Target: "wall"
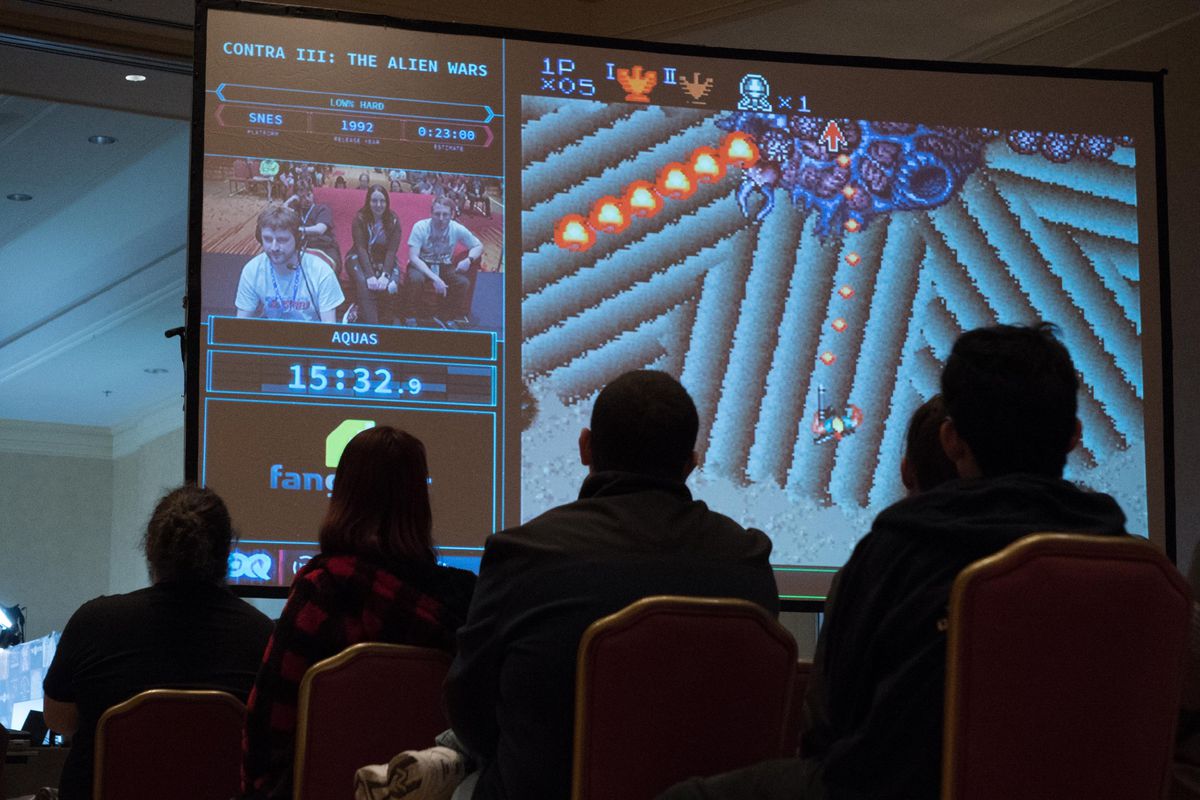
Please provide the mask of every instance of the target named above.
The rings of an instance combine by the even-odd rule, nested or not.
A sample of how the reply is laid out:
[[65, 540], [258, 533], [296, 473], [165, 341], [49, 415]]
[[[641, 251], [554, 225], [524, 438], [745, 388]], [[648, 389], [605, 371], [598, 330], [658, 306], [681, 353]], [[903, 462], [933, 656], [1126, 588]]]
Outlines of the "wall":
[[113, 593], [127, 592], [149, 585], [145, 561], [140, 549], [142, 536], [151, 512], [158, 499], [167, 491], [183, 483], [184, 431], [180, 428], [153, 439], [132, 451], [118, 456], [113, 460], [111, 541], [108, 592]]
[[0, 604], [27, 606], [26, 638], [41, 636], [53, 629], [61, 630], [68, 617], [82, 602], [109, 591], [111, 514], [113, 505], [113, 463], [111, 459], [111, 434], [105, 429], [64, 430], [68, 426], [0, 423]]
[[178, 400], [140, 416], [138, 422], [115, 430], [0, 420], [0, 604], [27, 606], [27, 639], [61, 629], [80, 604], [99, 595], [130, 591], [148, 585], [145, 563], [138, 546], [151, 509], [161, 493], [183, 481], [183, 444], [182, 413]]

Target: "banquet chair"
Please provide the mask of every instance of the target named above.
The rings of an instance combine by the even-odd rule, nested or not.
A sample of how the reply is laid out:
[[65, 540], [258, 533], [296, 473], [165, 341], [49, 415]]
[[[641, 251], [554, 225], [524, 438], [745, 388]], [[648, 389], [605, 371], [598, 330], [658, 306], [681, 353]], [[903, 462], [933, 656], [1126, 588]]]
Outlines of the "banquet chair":
[[355, 770], [370, 763], [385, 763], [402, 750], [432, 747], [435, 736], [449, 727], [442, 706], [442, 686], [451, 662], [446, 652], [413, 646], [362, 642], [312, 666], [303, 677], [300, 685], [293, 796], [297, 800], [334, 800], [353, 796]]
[[1162, 797], [1168, 778], [1179, 701], [1191, 603], [1186, 581], [1154, 546], [1134, 537], [1087, 536], [1049, 533], [1024, 538], [999, 553], [970, 565], [956, 578], [949, 608], [942, 800], [992, 800], [1026, 798], [1107, 800]]
[[155, 689], [143, 692], [111, 708], [101, 716], [96, 728], [93, 791], [94, 800], [129, 800], [133, 798], [171, 797], [175, 800], [226, 800], [239, 792], [242, 732], [246, 708], [236, 697], [222, 691]]
[[579, 648], [577, 666], [572, 797], [576, 800], [648, 799], [689, 776], [715, 774], [786, 754], [797, 674], [797, 644], [790, 634], [758, 605], [744, 600], [660, 596], [641, 599], [623, 610], [593, 623], [585, 632]]

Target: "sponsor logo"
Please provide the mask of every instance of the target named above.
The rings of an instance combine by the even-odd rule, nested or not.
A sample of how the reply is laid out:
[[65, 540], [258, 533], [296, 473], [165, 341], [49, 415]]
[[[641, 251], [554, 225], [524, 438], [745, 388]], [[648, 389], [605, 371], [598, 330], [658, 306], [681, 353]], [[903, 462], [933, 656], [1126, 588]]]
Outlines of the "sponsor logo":
[[228, 570], [229, 579], [247, 579], [261, 581], [267, 581], [271, 579], [272, 558], [264, 552], [245, 553], [235, 550], [230, 554]]
[[326, 437], [325, 448], [325, 466], [332, 469], [336, 469], [346, 446], [352, 438], [362, 431], [375, 427], [375, 422], [371, 420], [348, 419], [343, 421]]
[[[312, 469], [294, 469], [286, 467], [280, 462], [270, 466], [268, 476], [268, 485], [271, 490], [321, 492], [329, 496], [332, 492], [335, 476], [335, 472], [323, 472]], [[338, 424], [327, 436], [325, 442], [325, 468], [335, 470], [345, 448], [349, 441], [357, 434], [375, 426], [375, 422], [371, 420], [347, 419]]]

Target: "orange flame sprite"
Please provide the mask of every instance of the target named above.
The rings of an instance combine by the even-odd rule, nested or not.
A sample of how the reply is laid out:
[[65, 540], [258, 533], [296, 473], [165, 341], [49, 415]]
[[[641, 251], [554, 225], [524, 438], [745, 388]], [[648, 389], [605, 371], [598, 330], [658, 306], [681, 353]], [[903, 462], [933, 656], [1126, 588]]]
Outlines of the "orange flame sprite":
[[700, 147], [693, 151], [689, 164], [698, 181], [702, 183], [714, 183], [722, 179], [726, 173], [726, 165], [716, 149], [709, 147]]
[[724, 137], [721, 147], [721, 158], [727, 164], [733, 164], [745, 168], [754, 165], [759, 158], [759, 150], [752, 137], [742, 131], [732, 131]]
[[839, 317], [832, 321], [831, 326], [835, 332], [841, 333], [846, 331], [848, 327], [848, 324], [844, 318]]
[[627, 187], [623, 198], [625, 203], [633, 215], [647, 218], [655, 216], [663, 207], [662, 197], [656, 191], [654, 185], [647, 181], [641, 180], [630, 183]]
[[595, 202], [588, 217], [588, 225], [597, 231], [612, 234], [621, 233], [630, 225], [631, 215], [628, 207], [624, 201], [612, 196], [604, 196]]
[[596, 241], [595, 231], [588, 227], [586, 220], [579, 214], [568, 214], [561, 218], [555, 227], [554, 240], [559, 247], [576, 252], [587, 251]]
[[657, 191], [660, 195], [676, 200], [685, 200], [695, 193], [698, 182], [695, 175], [689, 167], [677, 162], [670, 162], [661, 169], [657, 177], [656, 186]]

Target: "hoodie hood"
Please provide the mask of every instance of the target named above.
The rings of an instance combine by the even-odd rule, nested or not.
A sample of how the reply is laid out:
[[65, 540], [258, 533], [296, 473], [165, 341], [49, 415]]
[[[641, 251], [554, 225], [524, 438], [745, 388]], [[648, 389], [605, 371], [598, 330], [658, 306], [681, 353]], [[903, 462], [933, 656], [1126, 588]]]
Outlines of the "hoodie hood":
[[[925, 539], [939, 547], [995, 552], [1017, 539], [1035, 532], [1057, 532], [1117, 535], [1125, 533], [1125, 515], [1115, 500], [1108, 495], [1088, 490], [1062, 479], [1030, 474], [1013, 474], [992, 478], [966, 479], [952, 481], [927, 492], [902, 500], [879, 514], [873, 527], [894, 532], [900, 536]], [[1031, 531], [1030, 520], [1046, 520], [1045, 527]]]

